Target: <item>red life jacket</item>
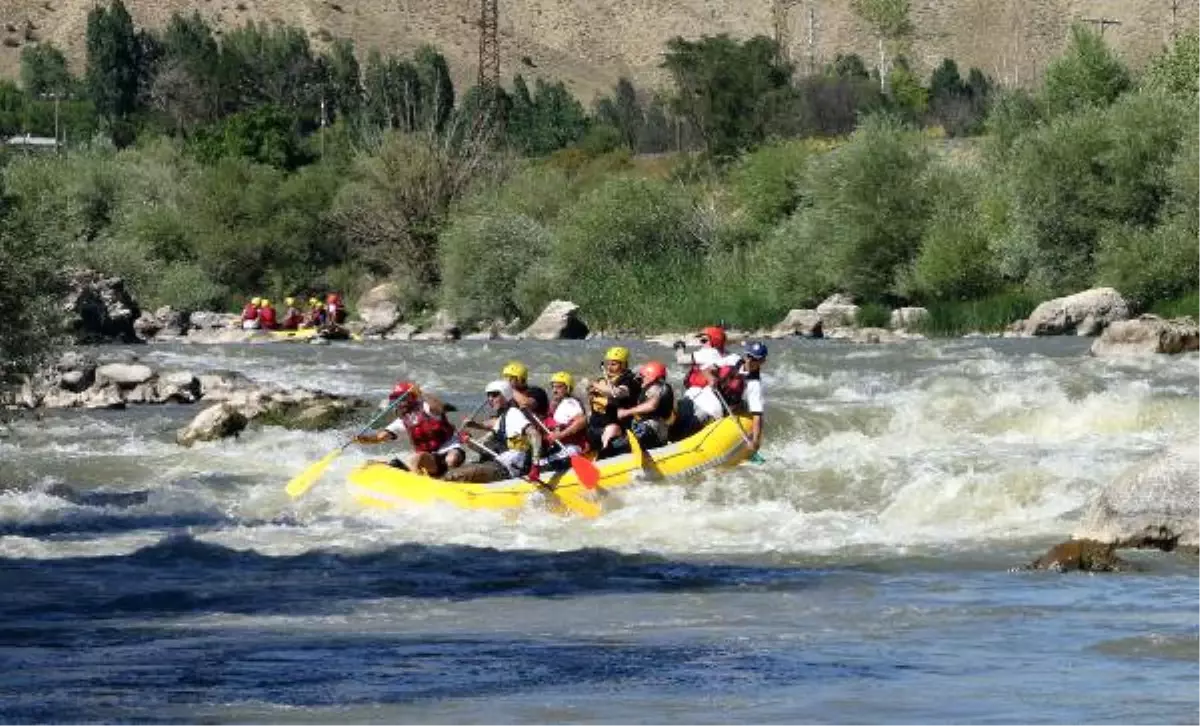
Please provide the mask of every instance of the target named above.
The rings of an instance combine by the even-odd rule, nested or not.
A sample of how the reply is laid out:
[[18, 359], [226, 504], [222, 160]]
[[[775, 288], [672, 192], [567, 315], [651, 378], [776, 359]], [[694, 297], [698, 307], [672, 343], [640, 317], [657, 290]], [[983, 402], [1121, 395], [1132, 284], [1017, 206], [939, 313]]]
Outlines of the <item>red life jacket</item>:
[[[585, 426], [579, 431], [565, 438], [559, 440], [564, 446], [573, 445], [578, 447], [582, 452], [586, 452], [589, 448], [589, 442], [587, 436], [587, 427]], [[553, 404], [550, 408], [548, 415], [544, 418], [543, 422], [547, 429], [551, 431], [559, 431], [565, 426], [554, 419], [554, 414], [558, 404]]]
[[433, 416], [426, 411], [423, 403], [416, 410], [405, 414], [403, 418], [403, 423], [410, 438], [415, 451], [432, 453], [447, 443], [456, 431], [444, 414], [440, 416]]
[[281, 328], [287, 330], [293, 330], [298, 328], [303, 321], [303, 317], [300, 312], [293, 308], [284, 318], [281, 324]]
[[340, 303], [331, 303], [327, 305], [326, 311], [327, 321], [341, 325], [345, 322], [346, 314], [344, 309]]
[[243, 307], [242, 320], [257, 320], [259, 315], [257, 306], [252, 303], [248, 303]]
[[709, 385], [708, 380], [698, 366], [693, 364], [690, 368], [685, 378], [684, 385], [685, 389], [690, 388], [702, 388]]
[[273, 307], [268, 306], [263, 308], [259, 311], [260, 325], [265, 329], [273, 329], [276, 325], [276, 315]]
[[718, 380], [717, 387], [723, 397], [730, 407], [736, 406], [742, 402], [745, 391], [745, 379], [740, 375], [738, 366], [722, 366], [718, 371]]

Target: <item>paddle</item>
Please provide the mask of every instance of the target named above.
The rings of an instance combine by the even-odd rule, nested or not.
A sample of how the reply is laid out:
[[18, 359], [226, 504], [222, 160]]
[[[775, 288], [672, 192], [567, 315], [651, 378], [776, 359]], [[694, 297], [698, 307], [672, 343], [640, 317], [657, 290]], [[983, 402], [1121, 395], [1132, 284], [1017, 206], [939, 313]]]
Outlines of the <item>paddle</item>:
[[743, 441], [752, 452], [749, 458], [751, 462], [759, 464], [765, 463], [765, 459], [756, 451], [755, 451], [751, 440], [740, 423], [740, 419], [736, 416], [727, 402], [717, 387], [713, 385], [712, 390], [728, 415], [734, 420]]
[[[600, 473], [594, 463], [581, 454], [577, 452], [570, 454], [569, 461], [572, 469], [585, 488], [593, 490], [597, 488], [600, 477]], [[547, 435], [551, 433], [545, 424], [534, 415], [526, 415]], [[567, 451], [566, 447], [560, 442], [556, 440], [552, 442], [562, 450]]]
[[[555, 497], [569, 510], [585, 518], [596, 518], [603, 512], [600, 504], [576, 492], [566, 489], [560, 490], [548, 483], [537, 480], [531, 482]], [[495, 459], [499, 458], [498, 454], [482, 444], [467, 437], [464, 442], [490, 455]]]
[[409, 392], [406, 391], [403, 395], [399, 396], [377, 415], [361, 430], [337, 449], [331, 452], [307, 468], [287, 483], [285, 490], [291, 497], [296, 498], [307, 492], [320, 478], [337, 457], [349, 446], [354, 442], [356, 437], [370, 431], [378, 421], [388, 414], [407, 397]]
[[626, 437], [634, 460], [640, 470], [649, 475], [658, 478], [658, 473], [653, 466], [653, 460], [651, 459], [651, 465], [647, 466], [647, 458], [643, 449], [635, 433], [632, 429], [626, 431]]

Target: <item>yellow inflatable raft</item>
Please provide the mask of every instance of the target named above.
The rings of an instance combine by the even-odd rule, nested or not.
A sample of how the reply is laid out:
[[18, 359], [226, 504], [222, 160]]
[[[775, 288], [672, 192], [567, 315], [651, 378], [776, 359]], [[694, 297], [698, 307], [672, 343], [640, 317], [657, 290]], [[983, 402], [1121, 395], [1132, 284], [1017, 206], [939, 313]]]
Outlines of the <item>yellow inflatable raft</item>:
[[721, 418], [690, 437], [657, 449], [646, 450], [638, 463], [632, 453], [596, 461], [600, 476], [596, 492], [585, 489], [573, 471], [542, 475], [542, 487], [520, 478], [484, 484], [447, 482], [392, 467], [383, 462], [373, 461], [358, 466], [348, 474], [347, 488], [356, 501], [368, 507], [387, 508], [445, 503], [468, 509], [501, 510], [515, 509], [524, 506], [531, 495], [552, 492], [565, 499], [584, 496], [595, 500], [594, 493], [601, 495], [638, 481], [649, 481], [695, 473], [718, 467], [733, 468], [751, 455], [743, 437], [750, 430], [751, 418], [747, 416]]
[[[271, 337], [276, 340], [285, 341], [307, 341], [312, 339], [318, 335], [318, 328], [301, 328], [292, 330], [276, 330], [268, 331]], [[330, 338], [332, 340], [348, 340], [361, 341], [363, 337], [359, 334], [348, 334], [344, 337], [339, 337], [335, 336]]]

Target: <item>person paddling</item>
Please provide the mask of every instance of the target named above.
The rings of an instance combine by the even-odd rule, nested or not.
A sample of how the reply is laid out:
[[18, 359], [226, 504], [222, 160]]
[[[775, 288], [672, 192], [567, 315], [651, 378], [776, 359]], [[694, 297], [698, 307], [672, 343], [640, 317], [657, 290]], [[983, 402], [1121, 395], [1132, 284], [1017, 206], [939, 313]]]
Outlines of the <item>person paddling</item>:
[[464, 428], [480, 429], [491, 432], [485, 444], [474, 444], [466, 430], [459, 433], [460, 440], [495, 456], [474, 464], [467, 464], [449, 472], [443, 478], [448, 481], [484, 483], [511, 478], [524, 477], [532, 481], [540, 480], [540, 462], [543, 457], [543, 441], [541, 431], [521, 408], [515, 404], [512, 386], [505, 379], [490, 382], [485, 389], [487, 401], [495, 416], [490, 426], [471, 420], [464, 423]]
[[598, 459], [617, 454], [609, 445], [622, 434], [623, 428], [617, 414], [618, 409], [634, 405], [640, 393], [640, 384], [628, 366], [629, 350], [621, 345], [608, 348], [603, 362], [604, 378], [588, 384], [588, 397], [591, 413], [588, 422], [588, 437], [592, 448], [598, 452]]
[[519, 407], [539, 418], [543, 418], [547, 415], [549, 408], [549, 399], [545, 390], [538, 386], [529, 386], [528, 381], [528, 369], [526, 365], [518, 361], [511, 361], [502, 368], [502, 377], [509, 382], [513, 389], [514, 400]]
[[453, 427], [446, 415], [447, 406], [436, 396], [422, 392], [415, 384], [409, 381], [398, 381], [389, 395], [389, 403], [401, 398], [405, 399], [396, 406], [397, 417], [383, 429], [358, 435], [354, 439], [357, 444], [376, 444], [396, 440], [402, 432], [407, 433], [414, 451], [403, 460], [395, 458], [388, 463], [394, 467], [424, 474], [435, 478], [443, 476], [447, 471], [463, 465], [465, 458], [465, 453]]
[[559, 371], [551, 376], [551, 400], [548, 414], [544, 422], [548, 432], [545, 437], [548, 445], [559, 444], [540, 464], [549, 471], [564, 471], [570, 467], [570, 457], [584, 453], [588, 450], [587, 432], [587, 422], [582, 403], [572, 394], [574, 387], [574, 380], [571, 374], [565, 371]]
[[636, 406], [618, 409], [618, 418], [623, 420], [632, 419], [629, 431], [636, 436], [643, 449], [656, 448], [667, 444], [669, 428], [674, 421], [676, 414], [675, 393], [666, 378], [667, 372], [665, 365], [657, 361], [651, 361], [639, 367], [639, 376], [642, 390]]

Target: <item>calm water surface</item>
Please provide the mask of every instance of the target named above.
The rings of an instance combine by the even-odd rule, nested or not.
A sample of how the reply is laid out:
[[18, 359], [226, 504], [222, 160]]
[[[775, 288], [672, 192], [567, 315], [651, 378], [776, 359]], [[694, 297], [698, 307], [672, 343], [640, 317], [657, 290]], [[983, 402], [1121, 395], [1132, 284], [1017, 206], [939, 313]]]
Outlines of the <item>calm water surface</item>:
[[[437, 508], [374, 512], [359, 509], [344, 491], [344, 476], [357, 462], [392, 450], [350, 450], [305, 498], [289, 501], [283, 483], [341, 442], [344, 430], [316, 434], [252, 427], [238, 439], [180, 449], [172, 436], [199, 409], [184, 406], [142, 407], [120, 412], [48, 412], [0, 428], [0, 722], [555, 723], [1198, 723], [1200, 597], [1195, 559], [1135, 552], [1141, 572], [1107, 576], [1007, 572], [1068, 535], [1088, 497], [1123, 470], [1179, 438], [1195, 441], [1200, 430], [1197, 356], [1118, 362], [1090, 358], [1086, 339], [933, 341], [874, 348], [820, 341], [774, 342], [765, 377], [770, 397], [766, 465], [629, 490], [621, 508], [594, 522], [563, 519], [533, 509], [513, 516]], [[520, 356], [543, 383], [554, 369], [593, 372], [606, 342], [573, 343], [148, 346], [128, 350], [166, 369], [241, 370], [253, 378], [382, 398], [397, 377], [412, 377], [468, 411], [506, 360]], [[669, 357], [670, 349], [635, 342], [635, 358]]]

